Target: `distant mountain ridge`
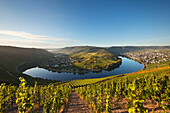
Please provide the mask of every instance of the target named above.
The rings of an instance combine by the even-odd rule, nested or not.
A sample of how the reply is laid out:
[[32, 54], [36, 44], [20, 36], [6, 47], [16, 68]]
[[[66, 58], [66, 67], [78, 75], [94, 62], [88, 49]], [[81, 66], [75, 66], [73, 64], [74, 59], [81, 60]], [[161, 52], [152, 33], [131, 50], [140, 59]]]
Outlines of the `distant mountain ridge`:
[[68, 47], [56, 49], [53, 50], [52, 53], [59, 53], [72, 54], [81, 52], [86, 51], [90, 51], [88, 52], [93, 51], [94, 52], [99, 50], [100, 49], [104, 49], [102, 47], [88, 46], [76, 46], [72, 47]]
[[87, 46], [73, 46], [75, 47], [70, 47], [60, 48], [55, 50], [55, 49], [51, 52], [54, 53], [62, 53], [69, 54], [73, 54], [85, 51], [93, 51], [95, 52], [101, 49], [103, 49], [113, 54], [118, 55], [121, 53], [130, 52], [138, 51], [138, 50], [153, 49], [170, 49], [170, 46], [117, 46], [107, 47], [103, 47]]
[[116, 55], [120, 55], [118, 54], [128, 52], [133, 52], [141, 50], [154, 49], [170, 49], [170, 46], [128, 46], [116, 47], [112, 46], [114, 47], [110, 47], [106, 48], [108, 52], [112, 53]]

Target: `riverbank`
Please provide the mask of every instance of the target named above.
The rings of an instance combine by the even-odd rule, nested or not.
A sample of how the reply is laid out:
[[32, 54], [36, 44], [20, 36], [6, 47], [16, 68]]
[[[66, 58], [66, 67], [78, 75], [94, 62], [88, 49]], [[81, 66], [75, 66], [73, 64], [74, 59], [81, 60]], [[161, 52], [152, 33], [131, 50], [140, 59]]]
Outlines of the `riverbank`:
[[143, 66], [142, 70], [145, 70], [147, 68], [147, 64], [144, 64], [146, 63], [140, 60], [131, 58], [125, 55], [121, 55], [119, 56], [125, 57], [132, 60], [136, 61], [141, 64], [143, 64]]

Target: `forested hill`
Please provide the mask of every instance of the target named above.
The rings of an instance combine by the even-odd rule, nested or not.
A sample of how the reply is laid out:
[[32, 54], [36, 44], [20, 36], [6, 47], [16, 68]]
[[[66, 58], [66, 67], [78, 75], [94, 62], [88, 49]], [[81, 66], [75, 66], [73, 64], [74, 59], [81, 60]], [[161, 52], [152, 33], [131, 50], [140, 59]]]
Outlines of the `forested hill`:
[[51, 49], [53, 53], [61, 53], [72, 54], [81, 52], [86, 51], [93, 51], [95, 52], [101, 49], [103, 49], [115, 55], [119, 55], [120, 53], [131, 52], [137, 51], [140, 50], [155, 49], [170, 49], [170, 46], [117, 46], [107, 47], [103, 47], [87, 46], [76, 46], [72, 47], [68, 47], [56, 49]]
[[[42, 60], [52, 56], [52, 55], [51, 53], [47, 51], [42, 49], [28, 48], [11, 47], [9, 47], [11, 46], [0, 46], [0, 56], [1, 58], [6, 57], [13, 57], [17, 56], [17, 58], [20, 57], [23, 59], [27, 60], [31, 60], [29, 59], [34, 60], [40, 59]], [[14, 56], [11, 56], [12, 55]]]
[[[31, 64], [29, 65], [33, 65], [30, 63], [40, 62], [48, 59], [52, 57], [53, 57], [52, 53], [51, 53], [47, 51], [42, 49], [26, 48], [11, 47], [7, 46], [0, 46], [0, 82], [4, 81], [7, 82], [11, 83], [15, 83], [19, 82], [18, 77], [19, 76], [21, 75], [21, 71], [20, 73], [18, 67], [20, 64], [29, 63]], [[29, 78], [31, 77], [26, 77]], [[21, 67], [23, 67], [22, 65]]]
[[90, 52], [91, 51], [95, 52], [101, 49], [105, 49], [101, 47], [89, 46], [75, 46], [73, 47], [68, 47], [56, 49], [52, 49], [52, 53], [62, 53], [69, 54], [73, 54], [81, 52], [88, 51]]

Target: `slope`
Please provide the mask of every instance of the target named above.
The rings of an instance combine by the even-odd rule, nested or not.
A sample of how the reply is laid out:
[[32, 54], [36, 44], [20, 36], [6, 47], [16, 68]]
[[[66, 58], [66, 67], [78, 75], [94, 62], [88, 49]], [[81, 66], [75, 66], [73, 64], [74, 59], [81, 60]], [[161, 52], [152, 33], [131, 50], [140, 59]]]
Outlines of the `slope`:
[[71, 55], [71, 58], [75, 61], [74, 65], [83, 69], [84, 67], [84, 69], [97, 70], [107, 69], [116, 68], [114, 67], [120, 65], [121, 61], [122, 60], [117, 58], [117, 57], [103, 49], [97, 50], [99, 51], [92, 49], [88, 49], [88, 50], [74, 54]]
[[[11, 47], [5, 46], [0, 46], [0, 81], [7, 82], [7, 83], [11, 83], [16, 84], [14, 83], [19, 83], [18, 78], [23, 73], [19, 72], [24, 69], [29, 68], [29, 66], [34, 66], [38, 63], [42, 61], [46, 60], [52, 57], [53, 57], [53, 55], [45, 50], [40, 49], [26, 48]], [[24, 75], [27, 79], [31, 79], [32, 81], [31, 77]], [[24, 64], [27, 63], [27, 65], [23, 65], [19, 66], [21, 64]], [[34, 81], [33, 79], [32, 83]], [[18, 68], [19, 67], [19, 70]]]

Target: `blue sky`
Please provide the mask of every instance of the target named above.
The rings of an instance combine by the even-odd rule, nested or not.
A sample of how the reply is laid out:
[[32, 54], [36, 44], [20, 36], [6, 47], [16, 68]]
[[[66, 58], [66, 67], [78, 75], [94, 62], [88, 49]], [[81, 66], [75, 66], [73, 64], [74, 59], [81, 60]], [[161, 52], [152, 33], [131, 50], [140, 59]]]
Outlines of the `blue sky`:
[[109, 46], [135, 46], [148, 45], [146, 46], [155, 45], [170, 45], [170, 0], [0, 0], [0, 45], [8, 45], [24, 47], [51, 48], [56, 48], [70, 46], [79, 46], [84, 45], [108, 47]]

